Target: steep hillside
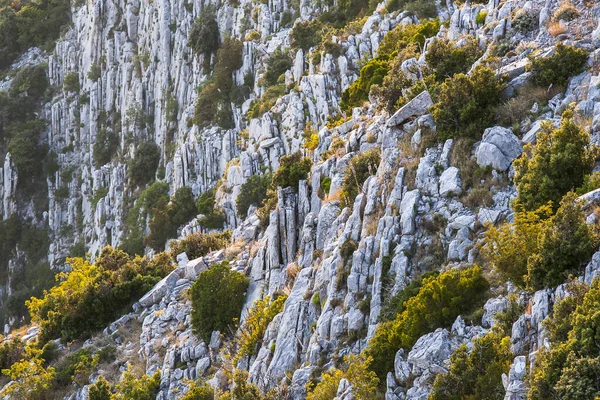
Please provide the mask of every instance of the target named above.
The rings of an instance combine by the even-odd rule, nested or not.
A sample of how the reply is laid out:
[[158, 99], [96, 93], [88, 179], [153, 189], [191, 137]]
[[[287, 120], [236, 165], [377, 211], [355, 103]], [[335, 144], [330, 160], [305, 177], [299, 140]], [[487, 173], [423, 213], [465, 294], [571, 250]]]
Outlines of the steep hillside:
[[600, 235], [598, 227], [600, 116], [600, 7], [591, 1], [491, 0], [487, 3], [392, 0], [378, 5], [365, 2], [189, 2], [173, 0], [19, 3], [0, 2], [0, 125], [2, 157], [0, 244], [1, 302], [6, 335], [0, 348], [1, 394], [8, 399], [189, 399], [466, 399], [593, 399], [600, 395], [596, 311], [599, 303]]

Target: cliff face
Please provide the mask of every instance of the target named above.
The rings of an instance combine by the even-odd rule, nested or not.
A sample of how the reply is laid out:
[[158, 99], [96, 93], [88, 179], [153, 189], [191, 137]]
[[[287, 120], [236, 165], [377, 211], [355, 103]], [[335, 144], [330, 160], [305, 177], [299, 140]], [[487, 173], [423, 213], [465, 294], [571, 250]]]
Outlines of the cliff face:
[[[294, 55], [293, 67], [284, 73], [285, 83], [294, 88], [259, 118], [248, 119], [247, 111], [266, 91], [259, 83], [271, 54], [290, 45], [290, 27], [282, 26], [288, 13], [306, 20], [316, 18], [328, 8], [305, 0], [298, 4], [284, 1], [225, 3], [152, 0], [118, 1], [106, 0], [72, 7], [72, 22], [50, 53], [30, 49], [13, 68], [46, 61], [49, 80], [57, 89], [51, 101], [42, 106], [41, 116], [49, 122], [42, 139], [57, 156], [58, 169], [47, 180], [48, 210], [18, 201], [16, 168], [7, 153], [2, 171], [3, 218], [16, 214], [48, 225], [51, 242], [47, 259], [55, 269], [62, 269], [70, 248], [80, 241], [94, 258], [104, 246], [121, 246], [127, 233], [127, 215], [142, 190], [129, 177], [130, 162], [140, 142], [154, 142], [160, 150], [160, 165], [155, 177], [168, 184], [170, 196], [186, 185], [197, 196], [217, 186], [216, 200], [232, 233], [237, 255], [231, 265], [251, 278], [242, 320], [255, 300], [284, 291], [289, 295], [282, 310], [269, 325], [257, 354], [241, 360], [238, 367], [249, 371], [249, 380], [265, 390], [287, 381], [292, 398], [305, 398], [307, 381], [343, 356], [363, 351], [379, 325], [383, 298], [397, 293], [421, 272], [473, 263], [478, 257], [478, 244], [488, 226], [514, 219], [511, 201], [516, 195], [511, 164], [522, 152], [525, 143], [534, 141], [543, 119], [558, 124], [562, 112], [572, 103], [589, 121], [593, 141], [598, 142], [600, 103], [597, 57], [600, 44], [599, 6], [577, 5], [581, 12], [577, 35], [572, 29], [553, 37], [544, 26], [560, 4], [555, 1], [489, 1], [487, 5], [437, 4], [440, 18], [448, 24], [436, 36], [457, 40], [472, 34], [489, 55], [498, 43], [527, 41], [543, 53], [560, 40], [590, 51], [589, 70], [571, 79], [565, 91], [554, 96], [543, 111], [530, 114], [519, 126], [522, 137], [501, 126], [490, 126], [469, 152], [468, 159], [492, 171], [486, 187], [491, 197], [485, 206], [474, 206], [458, 195], [466, 191], [454, 139], [426, 147], [426, 134], [437, 127], [427, 108], [433, 103], [428, 94], [419, 95], [391, 116], [372, 105], [354, 109], [342, 125], [326, 127], [330, 115], [339, 114], [342, 92], [358, 78], [362, 63], [376, 56], [381, 40], [395, 27], [419, 22], [407, 12], [388, 13], [382, 5], [346, 37], [333, 38], [341, 49], [335, 56], [324, 51], [319, 60], [299, 49]], [[191, 332], [190, 304], [185, 294], [200, 272], [226, 257], [223, 251], [192, 261], [181, 255], [178, 268], [133, 306], [135, 310], [112, 324], [90, 343], [111, 342], [118, 348], [120, 362], [141, 364], [148, 375], [161, 369], [160, 399], [178, 398], [186, 380], [207, 376], [210, 366], [220, 364], [218, 332], [205, 344]], [[193, 54], [187, 43], [194, 20], [210, 7], [214, 7], [221, 38], [235, 37], [243, 41], [242, 66], [233, 73], [234, 83], [241, 86], [250, 75], [254, 86], [243, 104], [232, 104], [234, 128], [199, 127], [192, 122], [199, 87], [207, 82], [204, 55]], [[386, 383], [386, 399], [427, 399], [435, 375], [444, 369], [453, 350], [490, 330], [494, 314], [509, 307], [506, 295], [501, 295], [486, 302], [482, 326], [467, 326], [459, 316], [450, 330], [441, 328], [420, 338], [409, 353], [399, 352]], [[277, 204], [265, 229], [252, 211], [246, 219], [237, 216], [236, 198], [247, 179], [267, 169], [276, 170], [281, 156], [301, 151], [306, 129], [312, 127], [318, 132], [318, 146], [307, 154], [313, 162], [309, 180], [300, 180], [297, 190], [278, 188]], [[521, 303], [531, 302], [530, 312], [521, 316], [512, 328], [511, 346], [516, 358], [505, 383], [508, 399], [524, 398], [525, 357], [543, 347], [546, 333], [542, 322], [551, 312], [553, 302], [564, 295], [562, 288], [521, 294]], [[378, 148], [382, 158], [376, 172], [365, 181], [350, 207], [343, 207], [338, 198], [323, 196], [322, 181], [330, 180], [329, 194], [338, 192], [352, 158]], [[508, 91], [520, 89], [532, 74], [526, 71], [528, 50], [499, 57], [497, 74], [509, 74]], [[92, 153], [100, 131], [118, 135], [117, 155], [108, 163], [99, 166]], [[517, 10], [539, 17], [538, 28], [523, 34], [511, 27]], [[80, 86], [76, 93], [62, 89], [67, 75], [75, 72]], [[586, 269], [584, 280], [590, 283], [598, 272], [598, 252]], [[178, 230], [179, 238], [202, 229], [195, 220]], [[408, 75], [425, 62], [423, 56], [401, 65]], [[74, 390], [71, 399], [88, 399], [88, 386]], [[352, 390], [340, 384], [338, 399], [353, 398]], [[214, 386], [225, 386], [218, 370], [211, 381]], [[4, 79], [0, 89], [10, 87], [10, 78]], [[5, 294], [11, 296], [11, 280]], [[348, 256], [348, 242], [354, 246]]]

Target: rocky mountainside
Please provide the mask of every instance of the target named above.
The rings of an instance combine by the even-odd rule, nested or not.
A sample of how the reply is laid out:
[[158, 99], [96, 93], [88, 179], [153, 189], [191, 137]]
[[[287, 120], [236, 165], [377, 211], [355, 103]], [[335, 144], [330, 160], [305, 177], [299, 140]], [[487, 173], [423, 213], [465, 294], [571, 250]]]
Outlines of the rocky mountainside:
[[[508, 399], [591, 398], [600, 395], [595, 344], [600, 256], [597, 227], [600, 180], [596, 172], [600, 139], [600, 6], [585, 0], [491, 0], [487, 3], [395, 0], [377, 5], [358, 2], [108, 0], [70, 4], [70, 18], [57, 40], [17, 52], [0, 75], [0, 123], [4, 161], [0, 182], [2, 301], [6, 336], [0, 350], [4, 399], [186, 398], [399, 399], [500, 398]], [[211, 325], [202, 304], [202, 279], [223, 265], [245, 279], [242, 303], [226, 326]], [[231, 284], [224, 277], [209, 294], [211, 313], [226, 315], [240, 291], [224, 292]], [[26, 100], [30, 116], [15, 112]], [[103, 278], [117, 294], [98, 288]], [[70, 306], [79, 326], [63, 313]], [[24, 2], [15, 15], [27, 15]]]

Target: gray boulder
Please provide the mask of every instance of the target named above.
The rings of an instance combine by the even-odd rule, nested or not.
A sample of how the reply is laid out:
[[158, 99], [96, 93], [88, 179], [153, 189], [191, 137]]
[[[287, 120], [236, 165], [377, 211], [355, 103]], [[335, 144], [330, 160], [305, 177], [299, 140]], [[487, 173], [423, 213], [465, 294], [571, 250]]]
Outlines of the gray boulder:
[[407, 119], [413, 116], [419, 116], [423, 115], [427, 113], [429, 107], [433, 105], [433, 103], [429, 93], [425, 90], [418, 95], [408, 103], [397, 111], [386, 123], [388, 127], [394, 127], [399, 125]]
[[440, 179], [440, 187], [439, 192], [441, 196], [444, 196], [452, 194], [460, 194], [462, 191], [461, 185], [460, 172], [458, 168], [454, 167], [449, 167], [441, 174]]
[[522, 146], [518, 138], [514, 135], [510, 129], [497, 126], [485, 130], [482, 140], [476, 151], [477, 162], [481, 167], [490, 166], [496, 170], [501, 171], [506, 171], [514, 160], [522, 154]]

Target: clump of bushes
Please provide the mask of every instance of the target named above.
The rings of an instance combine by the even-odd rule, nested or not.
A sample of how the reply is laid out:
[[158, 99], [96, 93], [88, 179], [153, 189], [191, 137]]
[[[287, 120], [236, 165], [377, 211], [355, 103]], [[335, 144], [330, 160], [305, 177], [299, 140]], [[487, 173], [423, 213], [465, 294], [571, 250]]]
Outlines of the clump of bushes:
[[239, 336], [236, 342], [237, 346], [237, 351], [234, 357], [234, 365], [241, 357], [250, 357], [256, 353], [260, 347], [264, 335], [269, 324], [277, 314], [283, 310], [287, 295], [281, 295], [276, 297], [272, 300], [270, 295], [262, 299], [255, 301], [239, 331]]
[[434, 400], [449, 400], [459, 398], [466, 398], [498, 400], [503, 400], [506, 392], [502, 382], [502, 374], [508, 374], [512, 362], [514, 357], [510, 350], [510, 337], [504, 337], [499, 330], [494, 330], [489, 333], [473, 340], [473, 346], [471, 350], [464, 344], [454, 351], [451, 357], [448, 372], [437, 375], [429, 399]]
[[363, 153], [361, 153], [351, 159], [348, 167], [345, 167], [340, 194], [341, 203], [342, 207], [351, 206], [355, 198], [362, 190], [362, 186], [368, 177], [375, 174], [381, 160], [381, 156], [379, 150], [374, 148]]
[[284, 51], [278, 48], [269, 57], [266, 63], [266, 70], [263, 75], [259, 83], [263, 86], [269, 87], [279, 83], [279, 77], [292, 67], [292, 61], [289, 55]]
[[424, 279], [418, 294], [404, 303], [405, 310], [393, 320], [382, 323], [377, 329], [366, 350], [367, 354], [374, 359], [370, 369], [375, 372], [380, 379], [385, 379], [388, 372], [393, 370], [395, 354], [401, 348], [409, 351], [419, 337], [440, 327], [450, 327], [458, 315], [464, 315], [482, 306], [489, 286], [480, 267], [473, 267], [464, 270], [452, 269], [442, 273], [438, 276]]
[[72, 268], [71, 272], [57, 274], [61, 282], [44, 293], [43, 297], [39, 298], [34, 297], [26, 302], [32, 321], [40, 327], [40, 341], [43, 342], [57, 338], [67, 342], [76, 339], [85, 339], [121, 315], [124, 310], [149, 290], [173, 269], [169, 256], [162, 253], [150, 259], [138, 257], [132, 258], [122, 251], [108, 247], [101, 252], [93, 265], [83, 259], [78, 258], [66, 260]]
[[211, 267], [202, 273], [190, 289], [190, 295], [192, 304], [191, 319], [193, 331], [206, 342], [209, 342], [213, 331], [219, 331], [225, 333], [234, 326], [241, 313], [244, 302], [249, 281], [247, 277], [240, 273], [232, 270], [226, 261]]
[[252, 175], [240, 188], [240, 192], [236, 200], [236, 210], [239, 217], [243, 219], [247, 216], [249, 208], [253, 205], [259, 208], [262, 206], [267, 196], [267, 191], [272, 186], [273, 176], [271, 173], [266, 173], [261, 175]]
[[202, 127], [214, 122], [221, 127], [225, 129], [229, 129], [233, 127], [233, 120], [231, 106], [231, 102], [235, 100], [234, 85], [232, 76], [233, 72], [242, 66], [242, 52], [243, 48], [242, 44], [239, 40], [227, 37], [224, 41], [222, 45], [218, 50], [212, 80], [206, 83], [201, 87], [195, 107], [194, 122], [198, 125]]
[[[425, 279], [438, 276], [440, 272], [436, 271], [427, 272], [412, 280], [408, 285], [386, 301], [383, 306], [380, 315], [381, 321], [391, 321], [405, 310], [405, 303], [410, 299], [418, 294], [422, 286]], [[388, 262], [391, 264], [391, 257]]]
[[147, 141], [142, 143], [136, 148], [134, 156], [129, 165], [129, 176], [133, 183], [138, 186], [142, 186], [148, 183], [154, 179], [160, 160], [160, 149], [153, 141]]
[[308, 20], [306, 21], [298, 21], [294, 26], [290, 34], [291, 46], [295, 49], [301, 49], [306, 52], [311, 48], [316, 46], [321, 42], [322, 38], [321, 36], [322, 24], [319, 20]]
[[556, 50], [553, 56], [537, 58], [530, 56], [530, 69], [533, 73], [532, 77], [534, 82], [539, 85], [544, 86], [556, 85], [563, 86], [567, 84], [569, 78], [578, 74], [585, 70], [585, 65], [590, 54], [584, 50], [559, 43], [556, 46]]
[[547, 287], [554, 287], [562, 283], [571, 275], [580, 275], [600, 242], [597, 233], [585, 223], [584, 214], [576, 200], [577, 196], [571, 192], [562, 199], [556, 215], [552, 216], [552, 209], [548, 206], [541, 207], [535, 212], [518, 212], [513, 223], [498, 228], [492, 227], [486, 232], [482, 255], [504, 279], [509, 279], [517, 285], [537, 290]]
[[215, 189], [210, 189], [199, 196], [196, 202], [198, 213], [203, 214], [203, 217], [199, 218], [198, 221], [200, 225], [207, 229], [222, 229], [225, 222], [225, 217], [222, 211], [215, 207]]
[[204, 64], [206, 70], [209, 67], [210, 63], [210, 56], [218, 49], [219, 43], [219, 30], [214, 9], [209, 8], [205, 8], [198, 18], [194, 22], [190, 30], [188, 41], [188, 46], [197, 54], [204, 54]]
[[80, 89], [80, 85], [78, 73], [76, 72], [70, 72], [64, 77], [63, 86], [64, 90], [67, 92], [78, 93]]
[[367, 62], [361, 69], [359, 78], [347, 89], [343, 92], [340, 104], [340, 108], [345, 111], [350, 111], [353, 107], [362, 106], [363, 103], [368, 100], [368, 96], [371, 88], [374, 85], [381, 85], [389, 70], [389, 56], [384, 54], [385, 55], [380, 55]]
[[226, 247], [231, 239], [231, 231], [227, 230], [222, 232], [204, 233], [193, 233], [180, 240], [170, 242], [170, 253], [174, 260], [177, 255], [185, 252], [189, 259], [194, 259], [204, 256], [213, 251]]
[[504, 88], [504, 82], [496, 78], [495, 73], [490, 67], [478, 66], [473, 71], [471, 75], [457, 74], [440, 85], [438, 90], [436, 103], [432, 107], [431, 111], [437, 125], [437, 130], [442, 138], [457, 137], [465, 137], [477, 139], [482, 135], [484, 129], [492, 124], [494, 120], [494, 107], [500, 103], [501, 93]]
[[157, 251], [163, 250], [166, 240], [175, 236], [178, 228], [195, 217], [197, 211], [191, 188], [187, 187], [182, 187], [177, 190], [169, 203], [165, 197], [160, 197], [153, 209], [153, 217], [149, 225], [150, 233], [145, 240], [145, 244]]
[[322, 375], [321, 381], [316, 384], [312, 382], [307, 383], [307, 400], [328, 400], [336, 397], [339, 384], [342, 379], [346, 379], [352, 387], [355, 398], [360, 399], [374, 398], [380, 380], [369, 368], [372, 361], [370, 357], [366, 357], [363, 355], [356, 355], [352, 354], [344, 358], [344, 364], [339, 368], [333, 368]]
[[579, 187], [584, 183], [585, 177], [591, 170], [598, 155], [598, 148], [589, 146], [589, 135], [575, 123], [573, 111], [568, 109], [563, 114], [560, 127], [556, 128], [550, 123], [543, 125], [541, 131], [537, 133], [535, 146], [527, 144], [523, 153], [514, 163], [515, 173], [514, 179], [518, 192], [518, 196], [515, 202], [515, 208], [524, 210], [533, 211], [546, 204], [550, 201], [554, 210], [558, 207], [559, 202], [567, 192]]
[[477, 40], [471, 36], [460, 46], [446, 39], [435, 38], [429, 45], [425, 58], [428, 66], [438, 81], [443, 81], [447, 78], [451, 78], [456, 74], [468, 72], [474, 62], [482, 56], [483, 52], [479, 47]]
[[96, 136], [96, 140], [93, 146], [93, 157], [96, 164], [98, 166], [104, 165], [110, 162], [116, 153], [119, 147], [119, 139], [118, 135], [114, 132], [110, 130], [104, 129], [100, 129]]
[[258, 101], [254, 101], [252, 105], [249, 109], [247, 115], [248, 118], [258, 118], [271, 109], [275, 104], [277, 100], [286, 94], [286, 87], [284, 83], [279, 85], [275, 85], [270, 87], [264, 92], [262, 97]]
[[299, 181], [308, 179], [308, 175], [310, 171], [312, 164], [309, 158], [303, 156], [299, 151], [293, 154], [282, 156], [279, 161], [280, 165], [273, 175], [273, 184], [283, 188], [290, 187], [297, 191], [298, 187]]
[[565, 297], [554, 306], [554, 314], [545, 323], [549, 330], [552, 346], [548, 348], [543, 347], [536, 356], [529, 388], [528, 398], [537, 399], [542, 398], [580, 399], [597, 397], [600, 393], [600, 384], [596, 377], [600, 367], [598, 357], [600, 349], [595, 333], [599, 329], [597, 317], [600, 307], [600, 280], [596, 279], [589, 288], [584, 284], [567, 285], [570, 295]]

